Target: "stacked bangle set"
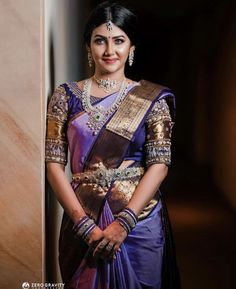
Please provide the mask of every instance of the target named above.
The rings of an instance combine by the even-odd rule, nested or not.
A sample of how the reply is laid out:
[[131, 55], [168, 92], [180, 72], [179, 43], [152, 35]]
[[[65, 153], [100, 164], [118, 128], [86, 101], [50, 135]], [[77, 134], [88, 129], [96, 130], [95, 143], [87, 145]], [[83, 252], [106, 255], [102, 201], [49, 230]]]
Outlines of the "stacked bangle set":
[[86, 239], [89, 234], [96, 226], [95, 222], [86, 215], [86, 216], [83, 217], [79, 222], [74, 224], [73, 229], [75, 235], [83, 239], [83, 240], [87, 240]]
[[128, 234], [130, 233], [132, 229], [134, 229], [138, 221], [138, 219], [136, 215], [131, 209], [127, 208], [125, 208], [119, 213], [116, 219], [122, 227], [126, 230]]
[[[85, 241], [87, 237], [92, 231], [96, 226], [95, 221], [90, 218], [86, 215], [76, 223], [74, 224], [73, 229], [75, 235], [83, 239]], [[131, 209], [127, 208], [125, 208], [118, 214], [116, 219], [122, 227], [126, 230], [128, 234], [130, 233], [132, 229], [134, 229], [138, 221], [138, 219], [136, 215]]]

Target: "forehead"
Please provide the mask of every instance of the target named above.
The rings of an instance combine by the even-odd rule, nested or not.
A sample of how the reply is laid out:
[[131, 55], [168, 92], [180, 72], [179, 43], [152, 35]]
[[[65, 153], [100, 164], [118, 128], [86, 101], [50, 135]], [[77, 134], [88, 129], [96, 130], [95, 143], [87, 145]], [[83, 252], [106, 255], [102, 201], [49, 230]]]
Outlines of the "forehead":
[[104, 23], [94, 29], [92, 33], [92, 37], [96, 36], [97, 35], [101, 35], [107, 37], [112, 37], [124, 35], [127, 39], [128, 38], [127, 34], [117, 26], [113, 24], [112, 25], [112, 30], [109, 31], [107, 28], [106, 24]]

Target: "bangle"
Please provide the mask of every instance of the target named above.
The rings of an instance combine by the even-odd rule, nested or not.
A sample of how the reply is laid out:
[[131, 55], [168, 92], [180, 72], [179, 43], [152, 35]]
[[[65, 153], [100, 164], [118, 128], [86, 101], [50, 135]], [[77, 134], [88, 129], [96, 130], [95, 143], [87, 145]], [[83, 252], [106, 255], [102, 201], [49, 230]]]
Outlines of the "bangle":
[[130, 233], [132, 229], [134, 229], [138, 221], [138, 219], [135, 213], [129, 208], [125, 208], [119, 213], [116, 220], [120, 223], [120, 225], [128, 232], [126, 233]]
[[84, 216], [79, 222], [75, 223], [72, 229], [74, 231], [75, 235], [85, 240], [89, 234], [96, 226], [96, 225], [93, 220], [88, 217], [89, 216]]

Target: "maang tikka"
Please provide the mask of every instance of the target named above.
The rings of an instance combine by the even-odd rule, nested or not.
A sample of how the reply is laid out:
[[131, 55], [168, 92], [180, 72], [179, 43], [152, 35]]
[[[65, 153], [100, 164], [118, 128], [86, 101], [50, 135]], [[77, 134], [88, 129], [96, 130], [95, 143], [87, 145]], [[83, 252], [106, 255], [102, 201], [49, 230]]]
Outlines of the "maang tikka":
[[109, 15], [106, 21], [106, 26], [108, 31], [111, 31], [113, 29], [113, 25], [111, 19], [112, 19], [111, 14], [111, 12], [109, 12]]

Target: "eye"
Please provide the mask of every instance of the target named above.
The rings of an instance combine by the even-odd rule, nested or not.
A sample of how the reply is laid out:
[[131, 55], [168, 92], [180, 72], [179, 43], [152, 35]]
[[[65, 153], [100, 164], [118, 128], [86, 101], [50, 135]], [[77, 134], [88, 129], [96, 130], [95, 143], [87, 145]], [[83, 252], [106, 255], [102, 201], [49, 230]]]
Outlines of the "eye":
[[94, 40], [95, 43], [99, 45], [103, 44], [104, 43], [104, 39], [102, 38], [98, 38]]
[[124, 43], [124, 39], [122, 38], [118, 38], [116, 39], [115, 40], [115, 44], [120, 44]]

